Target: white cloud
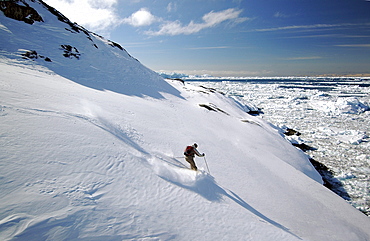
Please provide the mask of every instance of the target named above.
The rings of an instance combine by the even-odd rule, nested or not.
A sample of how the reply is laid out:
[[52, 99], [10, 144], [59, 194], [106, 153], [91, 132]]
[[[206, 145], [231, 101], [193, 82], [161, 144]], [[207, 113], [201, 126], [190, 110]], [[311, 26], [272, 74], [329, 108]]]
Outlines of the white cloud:
[[235, 8], [232, 8], [217, 12], [212, 11], [206, 14], [202, 17], [203, 23], [195, 23], [192, 20], [188, 25], [184, 26], [178, 21], [167, 22], [162, 25], [158, 31], [147, 31], [146, 34], [155, 36], [162, 35], [178, 35], [183, 34], [187, 35], [191, 34], [196, 33], [204, 29], [214, 27], [223, 22], [229, 20], [231, 20], [236, 23], [240, 23], [245, 21], [249, 18], [240, 18], [239, 16], [243, 10], [233, 9]]
[[274, 17], [279, 18], [285, 18], [289, 17], [289, 16], [280, 12], [276, 12], [274, 15]]
[[103, 31], [111, 27], [113, 27], [119, 24], [119, 18], [115, 12], [115, 7], [118, 1], [119, 0], [44, 0], [47, 4], [53, 7], [59, 11], [73, 22], [76, 22], [81, 25], [93, 31]]
[[294, 25], [281, 27], [262, 29], [256, 29], [253, 31], [264, 32], [273, 31], [292, 30], [312, 29], [334, 28], [341, 27], [346, 27], [365, 26], [369, 26], [370, 24], [370, 23], [359, 23], [355, 24], [349, 23], [342, 23], [338, 24], [323, 24], [303, 25]]
[[[45, 2], [59, 11], [73, 22], [76, 22], [90, 30], [106, 35], [110, 35], [108, 31], [121, 24], [128, 24], [135, 27], [149, 26], [156, 22], [161, 22], [162, 24], [158, 31], [146, 31], [145, 34], [150, 35], [179, 35], [183, 34], [187, 35], [199, 32], [204, 29], [214, 27], [225, 21], [230, 21], [236, 25], [249, 19], [239, 17], [242, 11], [241, 9], [232, 8], [217, 12], [212, 11], [206, 14], [202, 18], [202, 22], [198, 23], [191, 21], [188, 25], [184, 25], [179, 21], [165, 21], [161, 18], [153, 15], [147, 8], [142, 8], [132, 14], [128, 17], [123, 19], [119, 17], [116, 11], [118, 0], [44, 0]], [[167, 6], [167, 11], [170, 12], [177, 11], [177, 4], [171, 1]]]
[[261, 29], [257, 29], [255, 30], [261, 32], [272, 31], [288, 30], [301, 29], [308, 29], [323, 28], [327, 28], [339, 26], [340, 25], [332, 24], [316, 24], [314, 25], [296, 25], [280, 27], [275, 28]]
[[136, 27], [144, 26], [148, 26], [152, 24], [157, 21], [158, 21], [158, 18], [151, 14], [151, 13], [148, 9], [144, 8], [141, 8], [141, 9], [134, 13], [129, 17], [122, 20], [123, 23], [129, 24]]
[[177, 11], [177, 4], [172, 2], [170, 2], [167, 6], [167, 11], [169, 12], [173, 12]]

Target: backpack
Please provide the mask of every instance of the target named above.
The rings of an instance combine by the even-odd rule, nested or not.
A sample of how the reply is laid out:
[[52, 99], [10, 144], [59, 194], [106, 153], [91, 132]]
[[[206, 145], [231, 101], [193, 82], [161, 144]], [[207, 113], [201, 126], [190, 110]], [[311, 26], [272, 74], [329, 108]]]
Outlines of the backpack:
[[185, 157], [186, 156], [189, 156], [193, 154], [194, 147], [192, 146], [187, 146], [184, 152]]

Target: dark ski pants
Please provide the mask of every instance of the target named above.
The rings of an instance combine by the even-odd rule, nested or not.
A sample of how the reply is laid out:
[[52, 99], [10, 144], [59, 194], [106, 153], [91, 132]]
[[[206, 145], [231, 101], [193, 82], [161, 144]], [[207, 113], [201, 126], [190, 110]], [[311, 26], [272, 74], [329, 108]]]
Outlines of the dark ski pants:
[[185, 160], [189, 163], [190, 163], [191, 169], [197, 171], [197, 168], [194, 161], [194, 157], [192, 156], [185, 156]]

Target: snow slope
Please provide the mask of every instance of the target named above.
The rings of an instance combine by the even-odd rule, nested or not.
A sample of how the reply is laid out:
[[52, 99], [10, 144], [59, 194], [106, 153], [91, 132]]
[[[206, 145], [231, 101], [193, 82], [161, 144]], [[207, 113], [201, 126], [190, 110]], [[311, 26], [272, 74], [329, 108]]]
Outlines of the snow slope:
[[[27, 1], [45, 20], [31, 25], [7, 18], [0, 12], [0, 97], [0, 239], [6, 240], [370, 240], [370, 219], [321, 185], [321, 178], [309, 162], [307, 156], [284, 139], [279, 129], [261, 119], [249, 115], [233, 100], [211, 90], [175, 81], [165, 81], [111, 42], [90, 33], [69, 31], [69, 24], [61, 22], [38, 2]], [[196, 158], [200, 172], [190, 171], [182, 156], [183, 148], [195, 142], [199, 143], [199, 150], [206, 153], [206, 159]], [[23, 59], [21, 54], [27, 51], [36, 51], [39, 58]], [[77, 56], [64, 57], [65, 49], [61, 45], [70, 45]], [[207, 160], [211, 174], [207, 173], [205, 162]], [[52, 62], [44, 61], [47, 56]]]

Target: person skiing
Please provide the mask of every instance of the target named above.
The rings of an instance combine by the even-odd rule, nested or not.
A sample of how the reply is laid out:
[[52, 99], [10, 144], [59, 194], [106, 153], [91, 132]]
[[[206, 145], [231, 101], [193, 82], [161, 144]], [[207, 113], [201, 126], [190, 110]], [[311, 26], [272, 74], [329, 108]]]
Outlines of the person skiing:
[[197, 166], [195, 164], [194, 159], [195, 155], [200, 156], [198, 157], [203, 157], [205, 156], [204, 152], [203, 154], [200, 154], [198, 150], [196, 148], [199, 146], [195, 143], [191, 146], [187, 146], [184, 152], [185, 158], [185, 159], [190, 165], [192, 170], [198, 171], [197, 170]]

